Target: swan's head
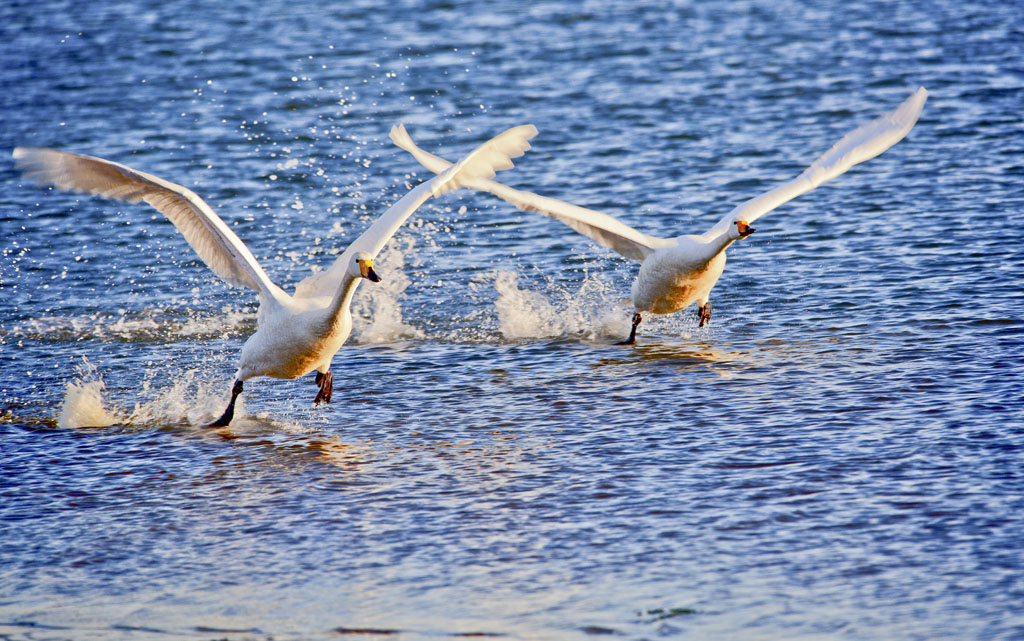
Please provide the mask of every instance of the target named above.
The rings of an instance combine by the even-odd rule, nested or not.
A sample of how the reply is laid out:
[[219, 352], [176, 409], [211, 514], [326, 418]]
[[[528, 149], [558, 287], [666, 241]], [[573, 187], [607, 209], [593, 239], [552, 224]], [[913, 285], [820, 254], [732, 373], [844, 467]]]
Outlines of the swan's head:
[[734, 222], [738, 234], [738, 238], [744, 238], [748, 236], [756, 231], [753, 227], [752, 229], [746, 221], [738, 220]]
[[365, 278], [373, 282], [379, 282], [381, 279], [373, 269], [373, 257], [367, 252], [364, 251], [356, 253], [353, 257], [350, 267], [350, 272], [355, 276]]

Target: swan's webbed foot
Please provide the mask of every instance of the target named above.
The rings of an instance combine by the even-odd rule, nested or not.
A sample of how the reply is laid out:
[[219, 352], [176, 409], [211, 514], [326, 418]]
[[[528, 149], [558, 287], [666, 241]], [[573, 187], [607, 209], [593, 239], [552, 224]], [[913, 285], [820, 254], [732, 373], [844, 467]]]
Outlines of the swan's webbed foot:
[[712, 315], [712, 309], [711, 304], [712, 303], [708, 302], [703, 305], [699, 306], [699, 328], [702, 328], [705, 324], [710, 322]]
[[233, 418], [236, 400], [243, 390], [243, 382], [240, 380], [236, 380], [233, 386], [231, 398], [225, 411], [220, 418], [206, 427], [223, 427], [228, 425]]
[[616, 345], [634, 345], [636, 341], [636, 333], [638, 325], [642, 322], [642, 318], [640, 312], [636, 311], [632, 319], [632, 324], [629, 336], [626, 340], [616, 343]]
[[333, 387], [333, 374], [329, 371], [325, 373], [317, 372], [314, 380], [319, 387], [318, 393], [314, 400], [314, 405], [318, 405], [322, 402], [327, 403], [331, 402]]

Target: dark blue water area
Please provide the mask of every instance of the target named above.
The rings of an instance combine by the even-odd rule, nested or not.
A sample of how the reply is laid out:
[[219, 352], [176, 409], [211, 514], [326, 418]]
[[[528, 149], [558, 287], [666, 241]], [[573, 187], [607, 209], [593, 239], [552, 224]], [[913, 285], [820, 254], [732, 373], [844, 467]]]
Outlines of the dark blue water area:
[[[0, 638], [7, 639], [593, 639], [1024, 639], [1024, 257], [1017, 218], [1024, 206], [1024, 23], [1014, 3], [982, 2], [487, 3], [473, 2], [42, 2], [0, 3], [0, 219]], [[502, 182], [603, 211], [655, 237], [704, 232], [732, 207], [794, 176], [850, 129], [892, 109], [921, 85], [931, 94], [915, 129], [892, 149], [756, 221], [757, 233], [731, 246], [708, 327], [698, 328], [696, 309], [645, 318], [637, 347], [614, 346], [629, 330], [628, 296], [637, 267], [561, 224], [464, 190], [427, 202], [374, 262], [384, 281], [356, 293], [354, 334], [334, 359], [335, 401], [313, 408], [313, 379], [248, 381], [236, 422], [222, 430], [201, 427], [223, 409], [242, 343], [256, 328], [256, 296], [217, 281], [167, 220], [150, 208], [43, 189], [21, 178], [8, 154], [16, 146], [50, 146], [115, 160], [189, 187], [205, 198], [248, 245], [273, 280], [287, 289], [325, 265], [427, 171], [387, 139], [391, 126], [403, 122], [421, 146], [453, 160], [507, 127], [533, 122], [541, 133]]]

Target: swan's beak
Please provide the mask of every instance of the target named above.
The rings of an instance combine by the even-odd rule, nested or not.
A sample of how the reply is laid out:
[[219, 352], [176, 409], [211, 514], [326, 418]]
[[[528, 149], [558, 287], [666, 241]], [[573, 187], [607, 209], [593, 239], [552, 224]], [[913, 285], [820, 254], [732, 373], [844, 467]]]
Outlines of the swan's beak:
[[746, 222], [742, 221], [736, 221], [735, 224], [736, 224], [740, 239], [748, 236], [756, 231], [755, 229], [750, 227]]
[[380, 282], [381, 278], [376, 273], [373, 269], [372, 260], [362, 260], [364, 261], [359, 261], [361, 276], [373, 282]]

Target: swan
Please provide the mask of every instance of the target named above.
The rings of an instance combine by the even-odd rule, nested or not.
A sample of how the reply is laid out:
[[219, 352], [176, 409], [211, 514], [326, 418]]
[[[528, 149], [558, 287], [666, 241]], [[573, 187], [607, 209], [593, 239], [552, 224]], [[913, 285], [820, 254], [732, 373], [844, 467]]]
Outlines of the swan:
[[[475, 180], [466, 185], [471, 188], [488, 192], [527, 211], [536, 212], [558, 220], [580, 233], [632, 260], [640, 262], [640, 268], [631, 288], [634, 311], [629, 337], [618, 344], [635, 344], [637, 327], [642, 322], [642, 313], [666, 314], [680, 311], [696, 301], [699, 311], [699, 328], [711, 320], [710, 292], [723, 272], [726, 262], [725, 250], [734, 242], [755, 232], [750, 224], [766, 213], [840, 175], [855, 165], [877, 156], [906, 136], [916, 123], [928, 93], [922, 86], [893, 111], [850, 132], [794, 179], [735, 207], [704, 234], [681, 236], [669, 239], [647, 235], [606, 214], [536, 194], [517, 190], [489, 179]], [[391, 129], [390, 136], [396, 145], [412, 154], [421, 164], [434, 173], [444, 171], [451, 163], [418, 147], [400, 123]]]
[[142, 200], [164, 214], [173, 223], [208, 267], [228, 284], [257, 291], [259, 301], [257, 330], [243, 344], [227, 409], [210, 427], [223, 427], [230, 423], [245, 381], [258, 375], [291, 380], [316, 371], [315, 381], [319, 388], [313, 404], [330, 402], [333, 388], [332, 359], [348, 338], [352, 327], [350, 303], [360, 281], [380, 281], [372, 263], [375, 257], [397, 230], [427, 199], [494, 176], [496, 171], [512, 168], [512, 160], [531, 148], [528, 142], [538, 131], [530, 124], [509, 129], [479, 147], [450, 169], [415, 187], [393, 205], [343, 252], [330, 267], [299, 282], [292, 296], [272, 282], [245, 244], [197, 194], [182, 186], [108, 160], [45, 148], [14, 148], [13, 155], [24, 176], [40, 184], [136, 203]]

